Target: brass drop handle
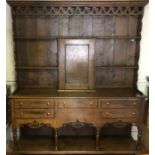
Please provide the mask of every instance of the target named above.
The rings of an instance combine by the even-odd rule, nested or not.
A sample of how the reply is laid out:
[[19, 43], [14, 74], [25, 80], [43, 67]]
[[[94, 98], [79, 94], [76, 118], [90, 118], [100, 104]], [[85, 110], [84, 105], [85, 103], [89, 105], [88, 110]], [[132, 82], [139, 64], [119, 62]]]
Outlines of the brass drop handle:
[[106, 113], [107, 117], [111, 114], [109, 112]]
[[20, 117], [24, 116], [23, 115], [22, 111], [20, 114]]
[[136, 115], [135, 111], [134, 113], [133, 111], [132, 115]]
[[48, 102], [47, 105], [48, 106], [51, 104]]
[[93, 102], [88, 103], [91, 105], [93, 105]]
[[64, 101], [63, 103], [64, 107], [66, 104]]
[[109, 105], [111, 103], [108, 102], [105, 104]]
[[138, 103], [134, 102], [133, 101], [133, 105], [136, 105]]
[[21, 107], [23, 104], [23, 102], [20, 102]]
[[50, 113], [48, 111], [47, 116], [50, 116]]

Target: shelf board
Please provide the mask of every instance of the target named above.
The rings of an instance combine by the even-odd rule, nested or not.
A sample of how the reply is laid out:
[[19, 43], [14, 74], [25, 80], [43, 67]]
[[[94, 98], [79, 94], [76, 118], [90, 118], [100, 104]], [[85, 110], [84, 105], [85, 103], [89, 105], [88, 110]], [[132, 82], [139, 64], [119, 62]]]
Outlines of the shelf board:
[[19, 150], [17, 151], [18, 153], [29, 154], [120, 154], [124, 155], [129, 154], [134, 154], [138, 152], [135, 148], [136, 144], [137, 143], [131, 139], [133, 138], [129, 137], [120, 137], [122, 136], [116, 137], [101, 137], [100, 140], [100, 147], [98, 151], [95, 150], [96, 147], [95, 142], [95, 136], [83, 136], [79, 137], [75, 136], [70, 137], [66, 136], [61, 137], [60, 135], [58, 138], [58, 151], [54, 151], [54, 137], [46, 136], [47, 137], [39, 136], [30, 136], [28, 137], [20, 138], [18, 145]]
[[16, 66], [16, 69], [25, 70], [33, 69], [34, 70], [46, 70], [44, 69], [51, 70], [55, 70], [59, 68], [56, 66], [50, 66], [52, 67], [48, 66], [45, 67], [41, 66], [43, 67], [39, 66], [40, 67], [34, 66]]
[[[44, 69], [50, 70], [54, 70], [55, 68], [55, 70], [59, 68], [56, 66], [50, 66], [52, 67], [48, 66], [45, 67], [41, 66], [43, 67], [39, 66], [41, 67], [33, 66], [16, 66], [16, 69], [23, 70], [27, 70], [31, 69], [38, 70], [43, 70], [41, 69], [45, 70]], [[114, 66], [94, 66], [97, 68], [117, 68], [132, 69], [138, 69], [138, 66], [116, 66], [112, 65]]]
[[131, 69], [138, 69], [138, 66], [124, 66], [126, 65], [122, 66], [115, 65], [111, 66], [94, 66], [97, 68], [118, 68]]
[[14, 36], [14, 39], [19, 40], [52, 40], [61, 38], [62, 39], [80, 39], [78, 38], [83, 39], [93, 39], [91, 38], [98, 39], [139, 39], [142, 37], [138, 36], [72, 36], [68, 37], [67, 35], [67, 37], [63, 36], [36, 36], [32, 37], [24, 36]]
[[105, 137], [101, 137], [100, 141], [100, 145], [99, 147], [101, 151], [124, 151], [131, 150], [129, 151], [133, 150], [132, 151], [136, 150], [136, 141], [133, 140], [132, 137], [120, 136], [103, 136]]

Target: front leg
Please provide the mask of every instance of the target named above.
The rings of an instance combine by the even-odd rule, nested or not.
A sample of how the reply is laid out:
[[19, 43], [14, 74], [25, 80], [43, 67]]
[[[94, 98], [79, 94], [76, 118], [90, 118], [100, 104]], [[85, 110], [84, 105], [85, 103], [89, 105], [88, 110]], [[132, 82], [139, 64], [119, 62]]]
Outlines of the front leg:
[[15, 151], [17, 148], [17, 128], [13, 128], [13, 139]]
[[96, 131], [96, 151], [100, 150], [99, 149], [99, 144], [100, 132], [100, 128], [97, 128]]
[[141, 147], [142, 143], [142, 127], [140, 127], [142, 126], [138, 127], [138, 139], [136, 149], [139, 150], [140, 150], [142, 146]]
[[54, 137], [55, 143], [55, 149], [57, 152], [58, 148], [58, 130], [59, 129], [55, 128], [55, 133]]

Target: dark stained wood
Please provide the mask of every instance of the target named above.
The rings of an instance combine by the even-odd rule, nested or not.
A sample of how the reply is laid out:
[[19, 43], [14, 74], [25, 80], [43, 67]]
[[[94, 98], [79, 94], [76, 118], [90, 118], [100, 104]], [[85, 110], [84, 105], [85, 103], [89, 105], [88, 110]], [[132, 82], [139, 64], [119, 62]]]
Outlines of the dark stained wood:
[[[31, 16], [30, 20], [27, 16], [25, 20], [21, 22], [22, 18], [17, 16], [16, 20], [20, 24], [16, 23], [22, 28], [17, 29], [17, 36], [18, 40], [16, 40], [17, 63], [18, 69], [20, 65], [25, 68], [27, 66], [32, 69], [39, 67], [57, 67], [58, 65], [57, 60], [58, 62], [57, 46], [58, 48], [57, 39], [59, 38], [66, 37], [63, 39], [72, 38], [92, 38], [94, 35], [94, 38], [98, 38], [95, 42], [95, 66], [120, 66], [137, 65], [137, 60], [136, 53], [138, 38], [135, 27], [136, 27], [138, 21], [137, 18], [132, 16], [127, 18], [123, 17], [118, 17], [106, 16], [102, 17], [82, 16], [84, 17], [74, 16], [69, 17], [67, 16], [56, 16], [51, 18], [39, 17], [35, 18]], [[120, 72], [120, 77], [122, 77], [121, 74], [127, 74], [128, 70], [124, 71], [117, 69], [117, 73], [116, 70], [110, 75], [111, 77]], [[26, 23], [32, 27], [33, 33], [26, 31], [30, 30], [24, 28]], [[103, 82], [99, 83], [98, 82], [102, 80], [98, 79], [98, 68], [95, 74], [98, 83], [101, 87]], [[119, 25], [122, 19], [124, 24], [130, 23], [127, 26], [123, 25], [123, 30]], [[128, 82], [127, 86], [135, 85], [135, 81]], [[135, 80], [131, 76], [135, 76], [131, 74], [130, 79]], [[125, 84], [120, 82], [119, 85], [120, 86]], [[118, 81], [124, 80], [126, 79], [122, 78]], [[126, 26], [129, 29], [125, 29]], [[125, 33], [129, 32], [129, 35]], [[101, 25], [104, 21], [103, 26]], [[132, 73], [135, 74], [134, 70]], [[26, 40], [24, 39], [29, 38]], [[21, 23], [24, 22], [24, 24]]]
[[114, 47], [114, 41], [113, 39], [103, 40], [99, 39], [101, 40], [96, 40], [95, 43], [95, 58], [96, 58], [95, 62], [95, 66], [108, 66], [113, 65], [113, 61]]
[[115, 40], [114, 51], [114, 55], [113, 53], [114, 58], [112, 59], [114, 59], [113, 63], [116, 65], [125, 65], [126, 63], [126, 55], [127, 45], [127, 41], [123, 40]]
[[50, 70], [41, 71], [43, 70], [27, 70], [29, 71], [22, 70], [24, 71], [20, 71], [18, 75], [19, 79], [19, 83], [18, 83], [20, 88], [24, 87], [27, 88], [31, 87], [32, 88], [36, 87], [37, 88], [57, 88], [57, 71], [53, 70], [49, 71]]
[[128, 20], [130, 21], [128, 21], [129, 23], [129, 27], [128, 25], [129, 28], [129, 32], [128, 30], [129, 35], [137, 35], [138, 26], [137, 28], [138, 20], [138, 18], [136, 17], [130, 16]]
[[122, 16], [116, 16], [115, 19], [115, 35], [117, 36], [118, 35], [123, 36], [128, 35], [128, 24], [129, 26], [128, 21], [128, 17]]
[[82, 17], [80, 16], [71, 16], [69, 17], [68, 26], [69, 36], [82, 36]]
[[92, 37], [90, 36], [92, 36], [93, 27], [92, 23], [93, 25], [92, 21], [93, 23], [93, 19], [92, 16], [83, 16], [83, 27], [82, 31], [83, 33], [83, 37], [88, 36]]
[[69, 20], [68, 21], [68, 16], [60, 16], [59, 19], [59, 36], [63, 37], [64, 36], [68, 37], [69, 36], [68, 32], [69, 34], [69, 28], [68, 24]]
[[50, 33], [50, 20], [49, 22], [48, 18], [41, 17], [36, 19], [37, 21], [36, 20], [37, 24], [37, 35], [40, 36], [48, 36]]
[[[110, 152], [111, 154], [116, 153], [120, 155], [122, 154], [125, 155], [133, 155], [137, 153], [138, 153], [138, 151], [134, 151], [135, 142], [130, 138], [122, 137], [112, 137], [108, 138], [103, 136], [104, 141], [101, 141], [100, 144], [100, 149], [97, 153], [95, 150], [94, 143], [95, 145], [95, 138], [90, 136], [88, 137], [86, 137], [82, 136], [75, 139], [74, 137], [67, 137], [63, 136], [59, 138], [59, 147], [60, 151], [54, 151], [54, 145], [50, 140], [51, 137], [43, 136], [45, 137], [29, 137], [31, 136], [20, 139], [19, 146], [21, 151], [18, 151], [23, 154], [32, 153], [32, 155], [35, 151], [35, 153], [50, 154], [90, 154], [90, 150], [91, 152], [91, 154], [105, 154], [109, 153], [109, 150], [111, 150]], [[128, 150], [128, 153], [126, 153], [126, 150]], [[118, 141], [119, 139], [120, 143], [118, 143]], [[123, 148], [124, 150], [122, 151], [121, 149]], [[79, 150], [81, 151], [76, 151]], [[103, 148], [104, 146], [104, 150]]]
[[105, 26], [104, 35], [107, 36], [114, 36], [114, 33], [116, 36], [115, 31], [115, 26], [114, 28], [115, 21], [115, 17], [114, 16], [110, 16], [109, 18], [109, 16], [105, 16], [104, 19], [104, 28]]
[[26, 28], [25, 34], [27, 37], [31, 36], [35, 36], [37, 33], [37, 28], [36, 30], [37, 26], [37, 19], [32, 17], [24, 19], [26, 20], [25, 27], [26, 27], [25, 30]]
[[104, 16], [98, 17], [100, 16], [94, 16], [93, 19], [93, 35], [96, 36], [104, 36]]
[[50, 35], [53, 36], [58, 36], [58, 17], [57, 16], [55, 17], [51, 17], [50, 20]]

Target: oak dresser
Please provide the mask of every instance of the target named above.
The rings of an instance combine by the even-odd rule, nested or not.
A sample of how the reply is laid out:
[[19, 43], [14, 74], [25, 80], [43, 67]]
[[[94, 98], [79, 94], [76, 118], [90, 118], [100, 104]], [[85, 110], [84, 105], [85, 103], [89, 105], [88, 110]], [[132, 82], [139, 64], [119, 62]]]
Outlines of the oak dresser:
[[[143, 150], [142, 140], [141, 139], [144, 115], [145, 97], [136, 87], [139, 55], [140, 48], [139, 47], [141, 28], [141, 22], [143, 14], [143, 9], [148, 0], [103, 0], [93, 1], [83, 0], [79, 1], [75, 0], [69, 0], [65, 1], [57, 0], [47, 0], [43, 1], [37, 0], [7, 0], [12, 9], [13, 26], [15, 47], [15, 54], [17, 78], [17, 89], [10, 98], [11, 102], [12, 122], [14, 149], [16, 153], [27, 154], [137, 154]], [[28, 142], [28, 135], [24, 141], [22, 136], [18, 138], [17, 133], [17, 129], [25, 125], [34, 129], [38, 129], [45, 125], [53, 131], [52, 136], [47, 136], [47, 141], [43, 139], [38, 146], [33, 147], [32, 143], [39, 144], [39, 137], [36, 142], [33, 138]], [[138, 140], [134, 141], [130, 136], [125, 137], [121, 136], [104, 136], [102, 129], [108, 126], [112, 126], [118, 130], [129, 125], [131, 130], [131, 125], [136, 125], [138, 128]], [[90, 139], [86, 140], [88, 136], [77, 136], [79, 135], [70, 136], [71, 142], [64, 140], [67, 136], [63, 138], [60, 133], [60, 129], [64, 127], [68, 128], [68, 125], [76, 131], [87, 126], [93, 129], [94, 133]], [[115, 142], [107, 139], [116, 139]]]

